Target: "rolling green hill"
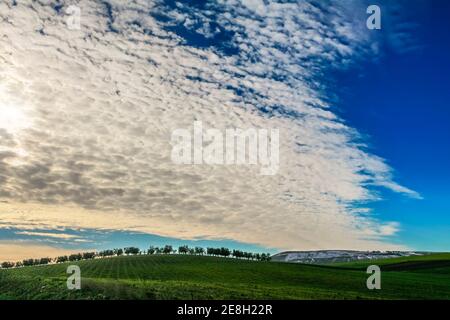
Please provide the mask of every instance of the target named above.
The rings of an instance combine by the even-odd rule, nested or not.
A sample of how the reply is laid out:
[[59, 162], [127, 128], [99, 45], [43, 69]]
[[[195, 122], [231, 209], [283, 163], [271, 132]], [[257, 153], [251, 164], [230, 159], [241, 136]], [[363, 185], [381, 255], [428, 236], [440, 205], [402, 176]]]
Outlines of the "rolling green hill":
[[[116, 257], [42, 266], [25, 267], [16, 269], [0, 270], [0, 299], [450, 299], [450, 254], [385, 260], [377, 261], [382, 269], [382, 289], [373, 291], [366, 288], [367, 275], [364, 268], [369, 264], [377, 264], [373, 261], [342, 264], [338, 266], [324, 266], [271, 262], [260, 262], [204, 256], [178, 255], [157, 255]], [[66, 286], [66, 269], [69, 264], [76, 264], [80, 266], [82, 278], [82, 290], [69, 291]]]

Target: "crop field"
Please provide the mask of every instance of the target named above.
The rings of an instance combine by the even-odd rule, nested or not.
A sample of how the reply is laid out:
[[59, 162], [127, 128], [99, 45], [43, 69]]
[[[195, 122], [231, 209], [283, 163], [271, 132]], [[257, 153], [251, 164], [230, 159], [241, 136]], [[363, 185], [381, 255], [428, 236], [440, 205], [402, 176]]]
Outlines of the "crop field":
[[[274, 262], [249, 261], [238, 259], [204, 256], [170, 254], [172, 255], [142, 255], [105, 258], [49, 265], [0, 270], [0, 299], [450, 299], [450, 254], [437, 254], [425, 256], [350, 263], [324, 266]], [[368, 290], [366, 286], [366, 267], [371, 264], [378, 264], [381, 268], [381, 290]], [[81, 290], [67, 290], [66, 281], [68, 276], [66, 272], [68, 265], [77, 264], [81, 271]]]

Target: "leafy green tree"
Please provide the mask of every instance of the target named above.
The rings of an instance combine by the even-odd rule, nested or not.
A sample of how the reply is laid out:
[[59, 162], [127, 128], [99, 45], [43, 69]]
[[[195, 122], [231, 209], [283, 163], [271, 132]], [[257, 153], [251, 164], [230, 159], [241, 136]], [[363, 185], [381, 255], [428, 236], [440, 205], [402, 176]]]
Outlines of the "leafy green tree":
[[117, 248], [113, 250], [115, 255], [119, 256], [123, 255], [124, 252], [122, 248]]
[[124, 250], [125, 254], [129, 255], [132, 254], [130, 255], [135, 255], [139, 254], [140, 250], [139, 248], [135, 247], [128, 247], [124, 248]]
[[36, 264], [40, 265], [44, 265], [48, 264], [53, 260], [50, 258], [47, 257], [39, 259], [38, 263]]
[[232, 252], [232, 256], [236, 258], [242, 258], [243, 256], [243, 252], [239, 250], [233, 250]]
[[34, 265], [34, 259], [26, 259], [22, 261], [23, 265], [26, 266], [30, 266]]
[[56, 262], [59, 263], [67, 262], [68, 260], [68, 256], [59, 256], [56, 258]]
[[165, 254], [169, 254], [173, 252], [173, 247], [170, 245], [165, 245], [165, 247], [163, 249], [163, 253]]
[[219, 255], [226, 257], [230, 256], [231, 253], [229, 249], [224, 247], [222, 247], [221, 249], [220, 247]]
[[182, 245], [184, 246], [179, 246], [178, 251], [178, 253], [183, 254], [187, 254], [189, 251], [189, 247], [186, 245]]
[[203, 249], [205, 248], [200, 247], [196, 246], [198, 247], [195, 247], [195, 254], [199, 255], [203, 255], [205, 250]]
[[163, 253], [163, 248], [157, 247], [156, 245], [155, 250], [155, 254], [159, 254]]
[[79, 253], [75, 254], [73, 254], [69, 255], [69, 261], [77, 261], [82, 260], [82, 255]]
[[16, 265], [15, 264], [14, 262], [2, 262], [1, 265], [1, 267], [5, 269], [12, 268]]
[[107, 249], [109, 250], [104, 250], [99, 252], [97, 256], [104, 257], [114, 256], [115, 254], [114, 250]]
[[95, 258], [96, 254], [95, 252], [85, 252], [82, 254], [82, 258], [85, 260], [91, 259]]

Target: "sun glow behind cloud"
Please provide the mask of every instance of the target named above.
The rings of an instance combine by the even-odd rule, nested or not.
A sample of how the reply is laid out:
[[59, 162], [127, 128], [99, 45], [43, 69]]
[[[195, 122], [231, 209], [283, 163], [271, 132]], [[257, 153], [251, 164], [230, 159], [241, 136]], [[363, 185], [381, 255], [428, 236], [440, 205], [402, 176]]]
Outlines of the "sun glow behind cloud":
[[[0, 145], [11, 149], [0, 158], [0, 169], [3, 187], [0, 197], [9, 203], [0, 205], [3, 227], [13, 226], [25, 229], [50, 229], [62, 226], [135, 230], [183, 238], [227, 238], [281, 248], [311, 249], [328, 248], [391, 248], [381, 240], [399, 230], [395, 223], [376, 221], [366, 210], [354, 205], [377, 198], [368, 186], [382, 186], [409, 196], [418, 196], [415, 192], [394, 182], [391, 170], [382, 159], [367, 152], [357, 132], [338, 118], [328, 106], [325, 91], [320, 82], [328, 68], [340, 68], [367, 51], [367, 36], [354, 26], [345, 9], [337, 3], [330, 12], [307, 2], [287, 3], [252, 1], [223, 1], [204, 10], [181, 2], [174, 6], [163, 1], [105, 2], [79, 1], [82, 12], [82, 30], [66, 29], [63, 15], [50, 6], [21, 2], [16, 6], [0, 3], [1, 27], [6, 36], [0, 39], [0, 60], [6, 67], [0, 70], [0, 85], [8, 82], [16, 100], [33, 101], [33, 113], [28, 112], [23, 105], [2, 100], [6, 116], [0, 122], [5, 128]], [[207, 126], [222, 129], [231, 127], [280, 128], [280, 170], [277, 176], [261, 177], [254, 169], [245, 167], [179, 166], [170, 161], [170, 133], [176, 128], [189, 128], [195, 120], [201, 120]], [[19, 150], [26, 150], [26, 156], [20, 156]]]
[[30, 111], [29, 106], [23, 101], [21, 101], [21, 94], [16, 92], [18, 90], [23, 92], [23, 84], [20, 86], [15, 86], [8, 80], [16, 78], [13, 74], [9, 74], [7, 69], [2, 72], [2, 78], [0, 78], [0, 130], [4, 130], [11, 134], [16, 135], [22, 130], [30, 127], [32, 124], [31, 118], [28, 114]]
[[9, 163], [11, 165], [17, 165], [24, 164], [24, 159], [28, 154], [21, 144], [20, 141], [20, 136], [23, 130], [32, 127], [32, 116], [30, 116], [30, 107], [20, 100], [20, 96], [16, 95], [11, 89], [7, 90], [4, 86], [0, 85], [0, 136], [1, 140], [0, 147], [0, 152], [3, 152], [4, 161]]
[[27, 119], [25, 115], [20, 108], [16, 106], [10, 105], [0, 100], [0, 110], [1, 114], [0, 123], [0, 128], [5, 130], [10, 133], [15, 133], [23, 128], [27, 127], [28, 123]]

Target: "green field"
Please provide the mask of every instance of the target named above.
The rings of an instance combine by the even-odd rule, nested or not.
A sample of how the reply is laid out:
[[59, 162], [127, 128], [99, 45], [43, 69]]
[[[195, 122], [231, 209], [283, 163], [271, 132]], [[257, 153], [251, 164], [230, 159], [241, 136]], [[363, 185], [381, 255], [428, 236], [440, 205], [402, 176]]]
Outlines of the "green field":
[[[5, 270], [0, 270], [0, 299], [450, 299], [450, 254], [436, 254], [427, 256], [352, 263], [329, 266], [306, 265], [276, 262], [261, 262], [204, 256], [170, 255], [127, 256], [90, 260], [52, 265], [27, 267]], [[382, 271], [382, 290], [367, 290], [366, 285], [367, 276], [365, 269], [368, 264], [379, 264]], [[66, 286], [66, 267], [71, 264], [80, 265], [82, 278], [82, 290], [69, 291]]]

